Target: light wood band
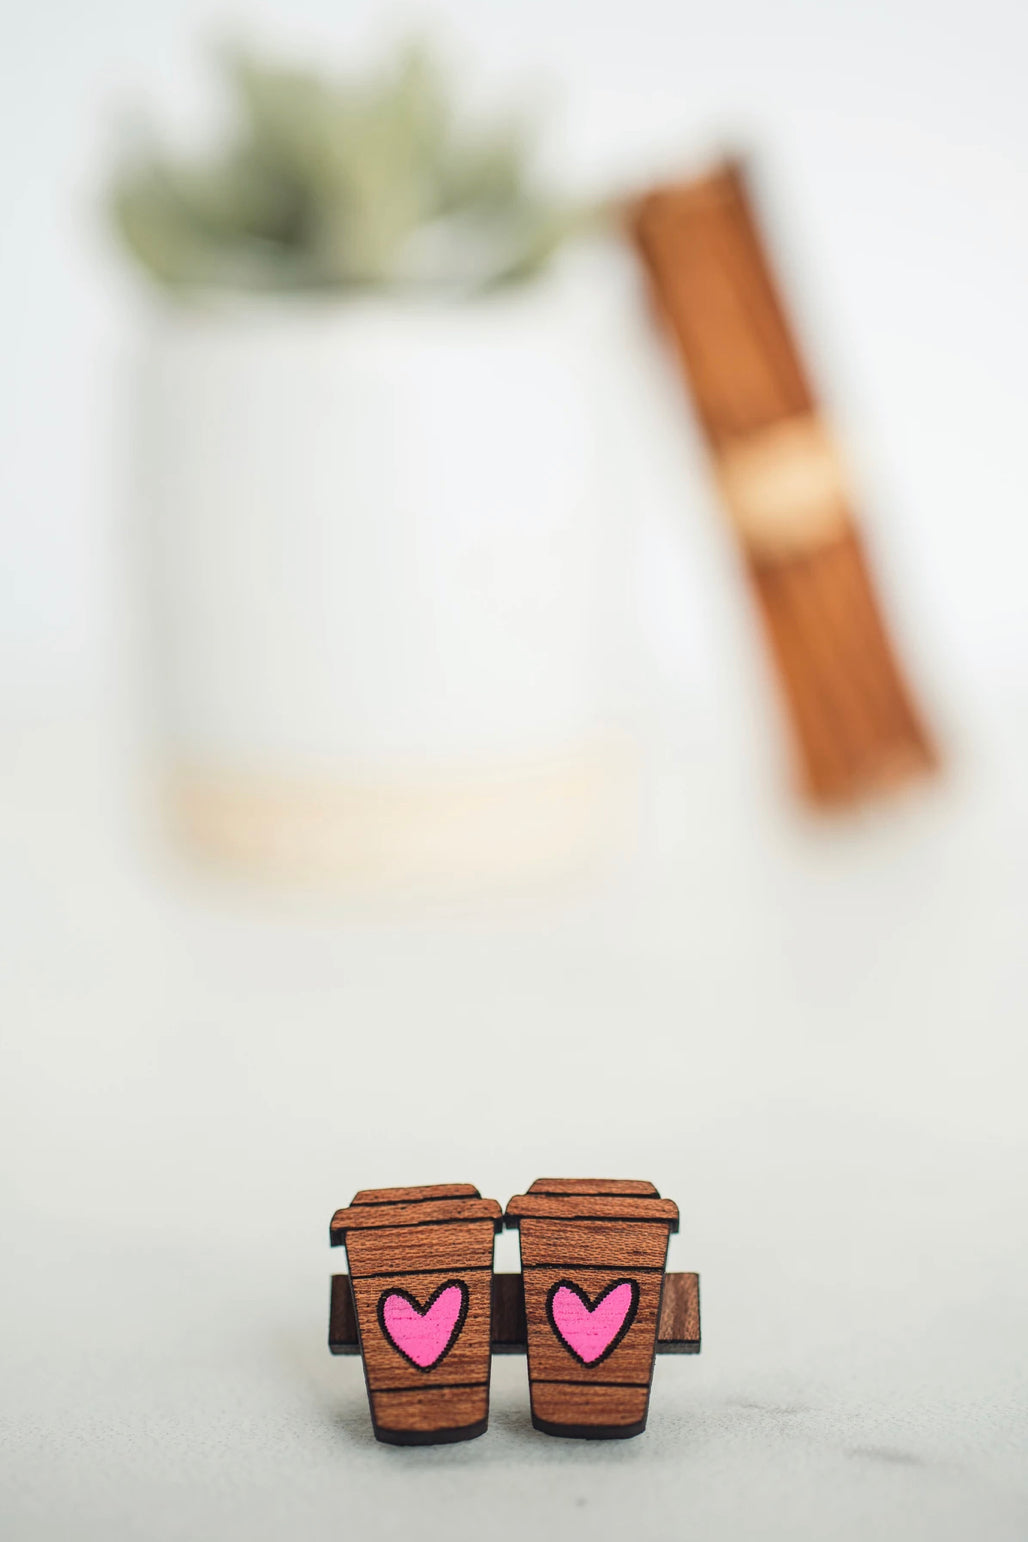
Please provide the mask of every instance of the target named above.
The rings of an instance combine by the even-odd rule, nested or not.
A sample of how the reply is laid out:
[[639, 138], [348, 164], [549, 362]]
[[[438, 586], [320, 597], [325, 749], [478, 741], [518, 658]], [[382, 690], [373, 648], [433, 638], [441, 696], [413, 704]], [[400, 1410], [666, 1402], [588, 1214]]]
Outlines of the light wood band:
[[778, 560], [807, 554], [842, 537], [849, 527], [846, 473], [833, 438], [817, 414], [802, 414], [740, 438], [726, 440], [718, 450], [716, 465], [718, 481], [728, 512], [748, 552], [759, 558]]

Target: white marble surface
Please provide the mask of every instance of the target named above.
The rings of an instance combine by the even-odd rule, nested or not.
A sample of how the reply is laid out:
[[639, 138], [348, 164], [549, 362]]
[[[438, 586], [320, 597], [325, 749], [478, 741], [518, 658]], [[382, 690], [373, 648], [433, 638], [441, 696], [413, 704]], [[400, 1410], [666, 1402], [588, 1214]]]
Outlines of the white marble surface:
[[[259, 894], [183, 872], [145, 841], [136, 761], [98, 724], [9, 734], [2, 759], [3, 1046], [0, 1067], [0, 1165], [4, 1261], [0, 1286], [0, 1513], [10, 1542], [94, 1539], [515, 1538], [867, 1539], [1020, 1542], [1028, 1529], [1028, 1142], [1024, 1114], [1028, 819], [1015, 746], [988, 740], [937, 793], [834, 831], [807, 831], [758, 787], [668, 745], [645, 758], [643, 842], [636, 858], [572, 891], [437, 910]], [[650, 1177], [683, 1208], [670, 1263], [703, 1273], [704, 1354], [658, 1362], [648, 1433], [618, 1446], [551, 1441], [530, 1430], [523, 1361], [497, 1361], [490, 1431], [468, 1446], [409, 1451], [374, 1445], [358, 1361], [331, 1359], [325, 1348], [329, 1213], [363, 1184], [468, 1178], [503, 1201], [537, 1175], [599, 1170]], [[512, 1237], [503, 1237], [498, 1262], [513, 1265]]]

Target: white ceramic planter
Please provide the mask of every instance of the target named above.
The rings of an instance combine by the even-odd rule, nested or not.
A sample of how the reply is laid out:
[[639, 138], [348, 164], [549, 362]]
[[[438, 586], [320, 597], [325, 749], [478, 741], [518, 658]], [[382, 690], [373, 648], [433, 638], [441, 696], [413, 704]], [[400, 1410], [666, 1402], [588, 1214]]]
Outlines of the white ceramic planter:
[[342, 303], [251, 301], [168, 310], [157, 317], [146, 350], [140, 388], [142, 509], [155, 599], [159, 716], [177, 825], [208, 851], [278, 869], [378, 878], [491, 877], [564, 865], [602, 845], [609, 762], [604, 746], [605, 524], [591, 389], [588, 317], [557, 273], [534, 288], [463, 306], [369, 299]]

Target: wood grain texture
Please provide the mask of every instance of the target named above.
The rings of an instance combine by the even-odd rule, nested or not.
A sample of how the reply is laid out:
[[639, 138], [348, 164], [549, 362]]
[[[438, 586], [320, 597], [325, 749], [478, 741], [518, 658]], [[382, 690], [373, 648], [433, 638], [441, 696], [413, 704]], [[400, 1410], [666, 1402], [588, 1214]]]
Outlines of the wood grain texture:
[[699, 1353], [701, 1348], [701, 1333], [699, 1275], [692, 1272], [666, 1274], [658, 1328], [658, 1354]]
[[644, 1431], [648, 1415], [649, 1385], [639, 1387], [607, 1386], [597, 1383], [574, 1386], [536, 1382], [531, 1387], [533, 1427], [544, 1433], [566, 1438], [603, 1439], [630, 1438]]
[[459, 1273], [471, 1256], [479, 1257], [484, 1247], [489, 1253], [489, 1268], [494, 1229], [491, 1219], [426, 1226], [417, 1232], [416, 1239], [404, 1239], [405, 1228], [392, 1231], [387, 1228], [350, 1232], [345, 1241], [350, 1272], [354, 1277], [412, 1272], [414, 1260], [418, 1269], [435, 1272], [448, 1270]]
[[475, 1438], [485, 1432], [488, 1423], [489, 1389], [487, 1383], [469, 1387], [447, 1386], [387, 1391], [376, 1394], [374, 1405], [377, 1414], [376, 1437], [385, 1443], [406, 1445], [445, 1444]]
[[590, 1266], [600, 1254], [611, 1267], [625, 1271], [654, 1270], [663, 1273], [669, 1227], [667, 1222], [630, 1221], [613, 1228], [610, 1221], [588, 1220], [549, 1220], [533, 1219], [531, 1226], [526, 1228], [524, 1221], [519, 1222], [522, 1271], [527, 1274], [533, 1269], [565, 1264]]
[[492, 1349], [493, 1354], [525, 1354], [527, 1332], [525, 1310], [525, 1299], [522, 1275], [513, 1273], [493, 1274]]
[[[366, 1190], [376, 1198], [336, 1213], [332, 1225], [333, 1241], [345, 1241], [355, 1317], [374, 1430], [378, 1440], [401, 1444], [446, 1442], [473, 1438], [486, 1428], [491, 1361], [492, 1267], [496, 1222], [501, 1213], [497, 1202], [464, 1195], [441, 1197], [432, 1192], [401, 1190], [390, 1199], [387, 1191]], [[465, 1294], [465, 1305], [448, 1345], [429, 1366], [415, 1361], [418, 1351], [402, 1340], [394, 1315], [398, 1307], [421, 1331], [420, 1315], [430, 1322], [435, 1293], [457, 1283]]]
[[[749, 577], [792, 727], [802, 790], [814, 804], [843, 804], [890, 789], [935, 767], [938, 756], [900, 667], [878, 603], [868, 559], [854, 523], [850, 498], [844, 485], [830, 495], [843, 511], [813, 522], [811, 544], [799, 552], [787, 543], [778, 555], [744, 538]], [[658, 189], [637, 203], [631, 215], [632, 232], [650, 280], [656, 309], [675, 347], [716, 466], [726, 465], [771, 430], [787, 425], [821, 424], [818, 405], [759, 230], [742, 168], [733, 162], [694, 182]]]
[[[657, 1354], [693, 1354], [701, 1351], [699, 1276], [695, 1273], [669, 1273], [664, 1276], [664, 1292], [658, 1324]], [[492, 1277], [492, 1354], [525, 1354], [527, 1347], [527, 1332], [523, 1275], [516, 1273], [495, 1273]], [[347, 1274], [335, 1274], [331, 1278], [329, 1345], [331, 1352], [338, 1355], [358, 1355], [359, 1347], [350, 1278]]]
[[333, 1246], [342, 1243], [350, 1231], [385, 1228], [392, 1230], [410, 1226], [421, 1229], [432, 1224], [447, 1224], [455, 1221], [489, 1219], [498, 1230], [502, 1222], [502, 1211], [497, 1201], [479, 1198], [452, 1198], [448, 1199], [428, 1199], [415, 1203], [379, 1203], [348, 1207], [335, 1212], [330, 1227], [330, 1240]]
[[[565, 1181], [561, 1192], [532, 1192], [511, 1198], [505, 1213], [505, 1224], [519, 1229], [525, 1300], [529, 1384], [534, 1427], [549, 1434], [583, 1438], [623, 1438], [640, 1433], [645, 1427], [656, 1346], [669, 1235], [678, 1225], [678, 1209], [647, 1184], [647, 1194], [582, 1193], [590, 1181]], [[557, 1316], [561, 1295], [573, 1308], [578, 1327], [603, 1321], [602, 1302], [625, 1297], [630, 1283], [633, 1304], [623, 1317], [608, 1320], [603, 1337], [587, 1348], [570, 1324]]]
[[349, 1274], [336, 1274], [331, 1279], [329, 1329], [328, 1342], [330, 1351], [337, 1355], [355, 1355], [360, 1353], [355, 1312]]
[[[444, 1270], [432, 1275], [414, 1274], [406, 1276], [372, 1277], [351, 1281], [368, 1387], [374, 1390], [424, 1389], [427, 1384], [488, 1385], [491, 1348], [491, 1275], [485, 1270], [457, 1275]], [[453, 1278], [463, 1278], [469, 1290], [468, 1314], [458, 1337], [436, 1370], [426, 1372], [405, 1360], [382, 1331], [377, 1319], [378, 1304], [384, 1290], [405, 1290], [423, 1305], [437, 1288]]]
[[505, 1215], [505, 1225], [516, 1228], [525, 1217], [559, 1220], [569, 1223], [584, 1220], [640, 1222], [666, 1221], [674, 1231], [678, 1226], [678, 1210], [673, 1201], [654, 1197], [627, 1195], [563, 1193], [557, 1194], [531, 1192], [524, 1195], [514, 1196], [508, 1203]]
[[[531, 1271], [524, 1276], [525, 1315], [528, 1331], [530, 1379], [565, 1384], [590, 1382], [597, 1379], [646, 1387], [651, 1379], [664, 1276], [660, 1271], [636, 1277], [621, 1268], [564, 1267]], [[571, 1277], [593, 1300], [615, 1280], [637, 1277], [639, 1288], [639, 1301], [632, 1327], [618, 1347], [595, 1368], [577, 1363], [555, 1335], [546, 1320], [546, 1298], [549, 1291], [558, 1281]], [[546, 1325], [547, 1332], [541, 1332], [533, 1339], [530, 1326], [533, 1322]]]
[[659, 1197], [656, 1188], [650, 1183], [639, 1180], [597, 1179], [539, 1179], [532, 1183], [528, 1190], [528, 1194], [585, 1196], [596, 1195], [623, 1196], [627, 1195]]
[[479, 1190], [471, 1184], [441, 1184], [437, 1185], [372, 1189], [359, 1191], [351, 1202], [353, 1206], [389, 1204], [448, 1198], [480, 1198]]

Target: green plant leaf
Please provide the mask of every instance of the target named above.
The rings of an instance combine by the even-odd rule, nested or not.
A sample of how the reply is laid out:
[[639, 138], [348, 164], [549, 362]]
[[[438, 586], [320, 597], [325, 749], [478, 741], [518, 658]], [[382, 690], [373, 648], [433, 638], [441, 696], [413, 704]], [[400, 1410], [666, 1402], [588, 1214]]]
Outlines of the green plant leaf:
[[172, 288], [329, 289], [396, 285], [480, 289], [533, 276], [545, 264], [569, 226], [568, 214], [532, 189], [525, 132], [515, 124], [458, 126], [443, 73], [428, 47], [410, 42], [378, 70], [359, 80], [336, 79], [316, 70], [276, 65], [237, 48], [221, 55], [232, 115], [225, 144], [203, 161], [178, 161], [152, 146], [140, 147], [113, 178], [109, 198], [113, 223], [127, 249], [155, 280]]

